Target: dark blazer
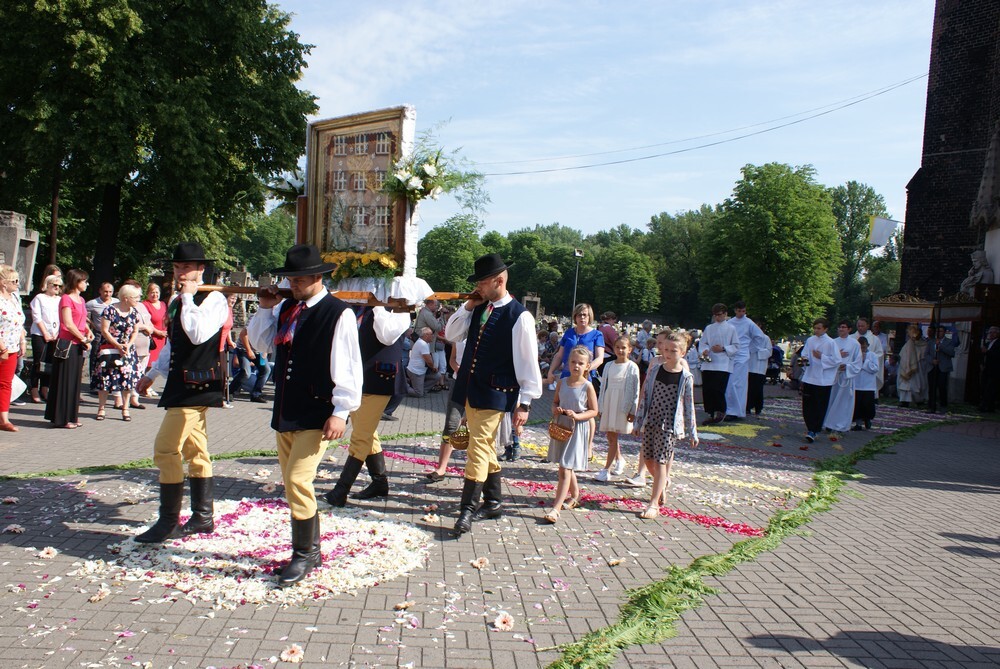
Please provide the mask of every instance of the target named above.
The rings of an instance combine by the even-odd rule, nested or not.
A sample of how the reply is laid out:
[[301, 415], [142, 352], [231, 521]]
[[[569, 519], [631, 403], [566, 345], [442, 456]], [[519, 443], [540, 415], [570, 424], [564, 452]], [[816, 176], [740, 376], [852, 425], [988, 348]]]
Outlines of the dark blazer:
[[939, 347], [935, 339], [928, 339], [924, 354], [924, 359], [927, 370], [931, 369], [933, 360], [937, 358], [939, 371], [943, 373], [950, 373], [953, 369], [952, 359], [955, 354], [955, 346], [953, 340], [946, 337], [941, 342]]

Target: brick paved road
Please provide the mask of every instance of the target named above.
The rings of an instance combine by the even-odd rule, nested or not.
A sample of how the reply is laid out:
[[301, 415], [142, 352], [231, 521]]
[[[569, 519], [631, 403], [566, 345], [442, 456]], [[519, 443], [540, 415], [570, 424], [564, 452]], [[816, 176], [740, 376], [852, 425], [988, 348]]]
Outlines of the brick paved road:
[[[4, 525], [21, 524], [24, 534], [0, 533], [0, 667], [204, 666], [267, 665], [293, 642], [305, 648], [304, 666], [538, 667], [558, 658], [557, 652], [535, 650], [574, 640], [615, 620], [626, 589], [658, 579], [666, 566], [727, 549], [743, 535], [678, 517], [645, 524], [628, 509], [628, 500], [643, 493], [616, 485], [583, 484], [595, 498], [555, 528], [539, 523], [540, 505], [552, 496], [541, 485], [555, 482], [553, 470], [534, 455], [505, 470], [508, 515], [499, 522], [477, 524], [474, 534], [456, 542], [448, 537], [461, 488], [457, 476], [430, 487], [421, 481], [422, 463], [436, 458], [436, 436], [389, 440], [394, 497], [356, 506], [390, 522], [408, 522], [428, 533], [428, 560], [409, 574], [372, 587], [287, 606], [217, 606], [185, 597], [174, 588], [143, 579], [89, 578], [72, 574], [88, 558], [113, 559], [109, 550], [155, 514], [155, 472], [148, 469], [12, 481], [0, 484], [0, 496], [16, 496], [19, 502], [1, 507]], [[723, 593], [684, 617], [677, 639], [625, 652], [615, 666], [963, 667], [1000, 661], [999, 561], [996, 436], [977, 428], [929, 432], [862, 467], [870, 477], [849, 487], [864, 497], [848, 496], [809, 526], [810, 535], [787, 540], [780, 549], [738, 569], [717, 584]], [[695, 517], [746, 523], [747, 531], [762, 527], [771, 513], [807, 487], [812, 458], [832, 455], [835, 444], [817, 443], [809, 452], [773, 448], [773, 432], [795, 432], [796, 426], [776, 422], [766, 431], [680, 454], [669, 506]], [[51, 471], [58, 468], [119, 463], [147, 457], [162, 411], [134, 412], [134, 422], [88, 420], [76, 431], [47, 429], [32, 404], [12, 412], [23, 431], [0, 437], [0, 473]], [[213, 452], [273, 448], [267, 406], [238, 401], [236, 409], [214, 411], [209, 419]], [[271, 457], [218, 461], [216, 471], [219, 499], [281, 498], [281, 491], [262, 493], [266, 481], [277, 481], [277, 465]], [[382, 424], [392, 435], [439, 431], [445, 397], [439, 394], [403, 403], [399, 422]], [[497, 632], [490, 624], [501, 609], [514, 615], [514, 632]], [[323, 471], [336, 477], [344, 454], [339, 449]], [[440, 503], [439, 522], [427, 521], [422, 505]], [[869, 435], [849, 435], [842, 443], [847, 449], [862, 445]], [[544, 440], [541, 427], [526, 437], [526, 450]], [[468, 564], [474, 557], [487, 557], [491, 565], [479, 571]], [[403, 617], [392, 608], [403, 599], [415, 602]], [[794, 423], [793, 404], [774, 408]], [[37, 556], [48, 545], [60, 551], [52, 560]], [[533, 417], [543, 420], [547, 402], [536, 402]], [[109, 594], [91, 603], [104, 581]], [[94, 415], [89, 399], [83, 413]]]

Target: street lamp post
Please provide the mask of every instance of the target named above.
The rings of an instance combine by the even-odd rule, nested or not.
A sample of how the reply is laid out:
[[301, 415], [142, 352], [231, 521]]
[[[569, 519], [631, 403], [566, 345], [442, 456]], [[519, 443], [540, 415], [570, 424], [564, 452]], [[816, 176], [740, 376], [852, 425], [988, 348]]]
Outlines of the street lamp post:
[[573, 311], [576, 307], [577, 290], [577, 286], [579, 274], [580, 260], [584, 256], [584, 251], [581, 249], [574, 249], [574, 255], [576, 258], [576, 269], [574, 283], [573, 301], [570, 313], [572, 316]]

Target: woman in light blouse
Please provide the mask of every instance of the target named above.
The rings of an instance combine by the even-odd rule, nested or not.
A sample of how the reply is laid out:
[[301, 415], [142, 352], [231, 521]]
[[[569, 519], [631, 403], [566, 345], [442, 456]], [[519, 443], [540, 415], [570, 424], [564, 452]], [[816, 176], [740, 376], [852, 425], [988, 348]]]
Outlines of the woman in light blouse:
[[50, 390], [46, 404], [45, 418], [59, 427], [74, 429], [78, 427], [80, 386], [84, 352], [89, 350], [93, 336], [87, 322], [87, 310], [81, 292], [87, 288], [89, 276], [84, 270], [72, 269], [65, 276], [64, 294], [61, 298], [59, 307], [60, 321], [58, 340], [68, 342], [68, 355], [64, 358], [56, 357], [53, 364]]
[[14, 267], [4, 264], [0, 266], [0, 431], [17, 432], [18, 428], [9, 421], [9, 410], [11, 399], [12, 381], [18, 365], [18, 356], [23, 356], [26, 351], [26, 343], [24, 326], [25, 318], [18, 293], [19, 277]]
[[[59, 322], [59, 304], [63, 281], [61, 275], [48, 275], [43, 282], [41, 291], [31, 300], [30, 309], [32, 320], [30, 331], [33, 357], [29, 389], [33, 403], [42, 403], [47, 397], [54, 344], [58, 336]], [[49, 370], [43, 371], [45, 365], [49, 365]]]

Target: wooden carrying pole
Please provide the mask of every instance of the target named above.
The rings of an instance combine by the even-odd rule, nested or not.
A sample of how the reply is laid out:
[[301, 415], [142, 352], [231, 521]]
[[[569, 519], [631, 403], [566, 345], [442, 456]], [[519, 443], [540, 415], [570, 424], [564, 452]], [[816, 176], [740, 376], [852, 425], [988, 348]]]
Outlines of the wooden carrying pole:
[[[371, 292], [357, 291], [332, 291], [332, 295], [350, 304], [356, 304], [370, 306], [382, 306], [392, 311], [401, 312], [411, 311], [416, 307], [409, 305], [404, 298], [390, 298], [384, 302], [377, 299]], [[251, 286], [225, 286], [205, 284], [198, 287], [198, 292], [220, 292], [227, 295], [233, 294], [242, 295], [258, 295], [261, 287]], [[425, 299], [450, 300], [448, 299], [468, 299], [471, 295], [456, 293], [435, 293]], [[292, 298], [291, 289], [284, 288], [278, 288], [278, 294], [284, 298]]]

